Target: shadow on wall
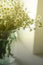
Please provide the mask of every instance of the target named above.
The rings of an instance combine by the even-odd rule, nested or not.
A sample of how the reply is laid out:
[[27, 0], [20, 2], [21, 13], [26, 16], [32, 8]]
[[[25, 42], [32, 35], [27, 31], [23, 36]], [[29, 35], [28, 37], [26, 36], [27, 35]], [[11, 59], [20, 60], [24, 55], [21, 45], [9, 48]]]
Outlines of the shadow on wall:
[[[43, 27], [41, 28], [36, 30], [35, 33], [34, 46], [34, 51], [33, 51], [35, 55], [39, 56], [43, 58]], [[39, 1], [38, 4], [38, 8], [37, 12], [38, 10], [37, 15], [39, 14], [42, 18], [41, 21], [43, 25], [43, 0], [37, 0]]]

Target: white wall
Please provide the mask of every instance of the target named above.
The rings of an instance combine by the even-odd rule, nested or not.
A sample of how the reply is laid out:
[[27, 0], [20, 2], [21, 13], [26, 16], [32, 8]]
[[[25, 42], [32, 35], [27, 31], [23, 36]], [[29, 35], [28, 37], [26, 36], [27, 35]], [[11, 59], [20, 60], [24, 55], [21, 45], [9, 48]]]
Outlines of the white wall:
[[[18, 32], [18, 36], [22, 43], [26, 46], [27, 46], [28, 49], [30, 49], [31, 53], [33, 49], [34, 39], [34, 31], [30, 32], [29, 29], [29, 28], [24, 29], [26, 30], [20, 29]], [[35, 19], [36, 17], [37, 9], [37, 5], [38, 1], [36, 0], [21, 0], [24, 2], [24, 6], [28, 9], [26, 10], [30, 13], [28, 13], [30, 17], [31, 18]], [[28, 48], [28, 47], [29, 47], [30, 48]]]

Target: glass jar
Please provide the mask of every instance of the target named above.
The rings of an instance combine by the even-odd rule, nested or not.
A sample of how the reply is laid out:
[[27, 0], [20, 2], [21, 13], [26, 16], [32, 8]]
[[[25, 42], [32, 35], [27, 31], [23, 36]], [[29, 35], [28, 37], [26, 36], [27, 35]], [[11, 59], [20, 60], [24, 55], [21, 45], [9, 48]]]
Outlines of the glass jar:
[[[1, 64], [5, 65], [10, 63], [16, 60], [14, 59], [16, 58], [12, 58], [14, 57], [10, 55], [10, 47], [9, 49], [10, 45], [8, 48], [8, 40], [2, 39], [0, 39], [0, 65], [3, 65]], [[8, 50], [9, 50], [9, 51], [8, 52]]]

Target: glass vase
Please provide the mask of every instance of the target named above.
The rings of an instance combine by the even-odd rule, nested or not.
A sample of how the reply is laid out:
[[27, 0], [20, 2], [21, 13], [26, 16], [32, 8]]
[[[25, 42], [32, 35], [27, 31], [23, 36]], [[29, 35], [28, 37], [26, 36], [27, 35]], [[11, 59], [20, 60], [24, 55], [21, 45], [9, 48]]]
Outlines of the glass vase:
[[13, 62], [14, 60], [15, 62], [15, 58], [14, 58], [10, 55], [8, 55], [8, 53], [7, 48], [8, 50], [7, 43], [8, 45], [8, 40], [2, 39], [0, 39], [0, 65], [6, 65]]

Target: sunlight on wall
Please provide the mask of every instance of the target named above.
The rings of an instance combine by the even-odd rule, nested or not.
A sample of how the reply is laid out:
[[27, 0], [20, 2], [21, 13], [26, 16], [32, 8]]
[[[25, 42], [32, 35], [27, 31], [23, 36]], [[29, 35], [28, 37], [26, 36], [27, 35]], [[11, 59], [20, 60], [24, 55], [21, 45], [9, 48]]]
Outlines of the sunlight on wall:
[[[34, 31], [30, 32], [29, 32], [28, 28], [24, 29], [26, 30], [20, 29], [20, 31], [18, 31], [18, 35], [21, 42], [25, 44], [25, 45], [29, 47], [26, 48], [29, 48], [32, 52], [34, 40]], [[31, 18], [35, 19], [36, 17], [36, 12], [37, 14], [36, 10], [37, 12], [37, 6], [38, 0], [22, 0], [24, 3], [25, 8], [27, 8], [27, 11], [30, 13], [28, 13], [30, 17]]]

